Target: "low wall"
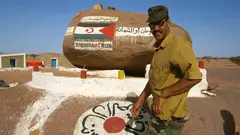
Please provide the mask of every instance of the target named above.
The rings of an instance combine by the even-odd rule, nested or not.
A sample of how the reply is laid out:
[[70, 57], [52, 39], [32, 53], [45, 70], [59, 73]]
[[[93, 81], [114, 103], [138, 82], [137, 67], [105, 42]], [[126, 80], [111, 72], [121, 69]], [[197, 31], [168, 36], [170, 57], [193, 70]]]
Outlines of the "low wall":
[[[131, 95], [134, 96], [140, 95], [146, 84], [148, 80], [148, 78], [127, 78], [123, 79], [113, 78], [91, 78], [83, 79], [76, 77], [72, 77], [54, 76], [53, 73], [32, 72], [32, 81], [28, 83], [30, 86], [38, 88], [45, 89], [48, 91], [55, 92], [61, 92], [67, 94], [77, 94], [85, 96], [104, 97], [129, 97], [130, 92], [131, 93], [136, 93]], [[201, 93], [201, 90], [206, 89], [207, 89], [208, 85], [206, 78], [206, 70], [202, 69], [201, 70], [202, 74], [203, 72], [203, 80], [192, 88], [189, 93], [188, 97], [207, 97]]]
[[118, 97], [126, 97], [129, 93], [134, 92], [137, 94], [140, 94], [142, 90], [145, 86], [147, 82], [147, 79], [143, 78], [142, 79], [136, 78], [130, 78], [120, 79], [122, 80], [115, 78], [91, 78], [83, 79], [76, 77], [67, 77], [55, 76], [51, 73], [33, 72], [32, 73], [32, 81], [28, 83], [30, 86], [38, 88], [45, 89], [48, 91], [55, 92], [63, 92], [67, 94], [71, 93], [79, 94], [85, 96], [107, 97], [115, 96]]

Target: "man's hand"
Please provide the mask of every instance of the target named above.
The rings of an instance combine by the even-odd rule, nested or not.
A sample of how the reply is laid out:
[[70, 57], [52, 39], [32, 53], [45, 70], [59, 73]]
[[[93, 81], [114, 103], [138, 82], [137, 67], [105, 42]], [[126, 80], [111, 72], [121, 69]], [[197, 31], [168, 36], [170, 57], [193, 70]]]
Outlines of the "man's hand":
[[144, 89], [138, 98], [137, 102], [134, 104], [130, 111], [131, 111], [131, 114], [135, 117], [137, 117], [138, 116], [141, 109], [142, 105], [144, 102], [150, 95], [151, 94], [149, 90], [148, 83], [147, 83]]
[[135, 117], [137, 117], [138, 116], [142, 106], [142, 102], [141, 104], [140, 101], [137, 101], [133, 106], [130, 111], [131, 111], [131, 114]]
[[156, 96], [151, 107], [152, 110], [155, 115], [159, 115], [162, 114], [161, 107], [163, 103], [165, 100], [165, 98], [160, 97]]

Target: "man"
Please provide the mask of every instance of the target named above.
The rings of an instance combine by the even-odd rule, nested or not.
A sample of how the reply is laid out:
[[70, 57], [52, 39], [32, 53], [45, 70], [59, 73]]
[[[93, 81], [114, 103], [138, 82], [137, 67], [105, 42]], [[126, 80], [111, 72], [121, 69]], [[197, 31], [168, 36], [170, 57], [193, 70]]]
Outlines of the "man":
[[168, 24], [168, 20], [169, 18], [168, 13], [168, 9], [164, 6], [155, 6], [148, 9], [148, 13], [149, 17], [148, 20], [149, 26], [153, 35], [156, 40], [156, 44], [154, 46], [154, 55], [151, 62], [151, 66], [149, 72], [149, 79], [147, 84], [134, 105], [131, 109], [132, 116], [138, 116], [140, 110], [144, 102], [150, 95], [154, 96], [152, 100], [148, 100], [148, 105], [153, 115], [150, 121], [149, 126], [149, 135], [157, 134], [161, 135], [162, 132], [165, 135], [179, 135], [183, 126], [186, 121], [188, 114], [187, 104], [186, 103], [188, 92], [192, 87], [201, 81], [202, 75], [200, 71], [198, 66], [198, 62], [196, 58], [190, 42], [183, 38], [175, 35], [170, 32]]
[[[192, 40], [190, 35], [189, 32], [180, 26], [174, 23], [170, 20], [170, 18], [167, 20], [169, 29], [172, 34], [176, 36], [179, 36], [185, 39], [191, 43], [190, 45], [192, 46]], [[168, 10], [167, 8], [166, 10]]]

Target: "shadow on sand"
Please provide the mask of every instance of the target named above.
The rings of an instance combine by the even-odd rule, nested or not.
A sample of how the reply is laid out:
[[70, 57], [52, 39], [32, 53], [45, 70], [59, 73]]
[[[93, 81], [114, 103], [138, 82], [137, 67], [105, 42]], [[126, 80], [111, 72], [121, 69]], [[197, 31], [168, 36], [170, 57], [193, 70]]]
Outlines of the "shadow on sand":
[[225, 135], [236, 135], [236, 128], [235, 121], [233, 116], [229, 111], [225, 110], [221, 110], [221, 112], [220, 112], [222, 117], [224, 121], [223, 126]]

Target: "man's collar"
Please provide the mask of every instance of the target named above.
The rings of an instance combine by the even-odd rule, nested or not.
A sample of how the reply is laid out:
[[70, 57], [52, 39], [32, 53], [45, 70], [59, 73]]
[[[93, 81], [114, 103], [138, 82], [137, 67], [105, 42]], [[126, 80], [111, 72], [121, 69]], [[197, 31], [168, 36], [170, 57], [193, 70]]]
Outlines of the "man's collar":
[[155, 51], [161, 48], [165, 48], [166, 47], [168, 42], [171, 40], [173, 35], [169, 32], [168, 34], [164, 39], [160, 45], [159, 44], [156, 40], [155, 44], [153, 46], [153, 50]]

